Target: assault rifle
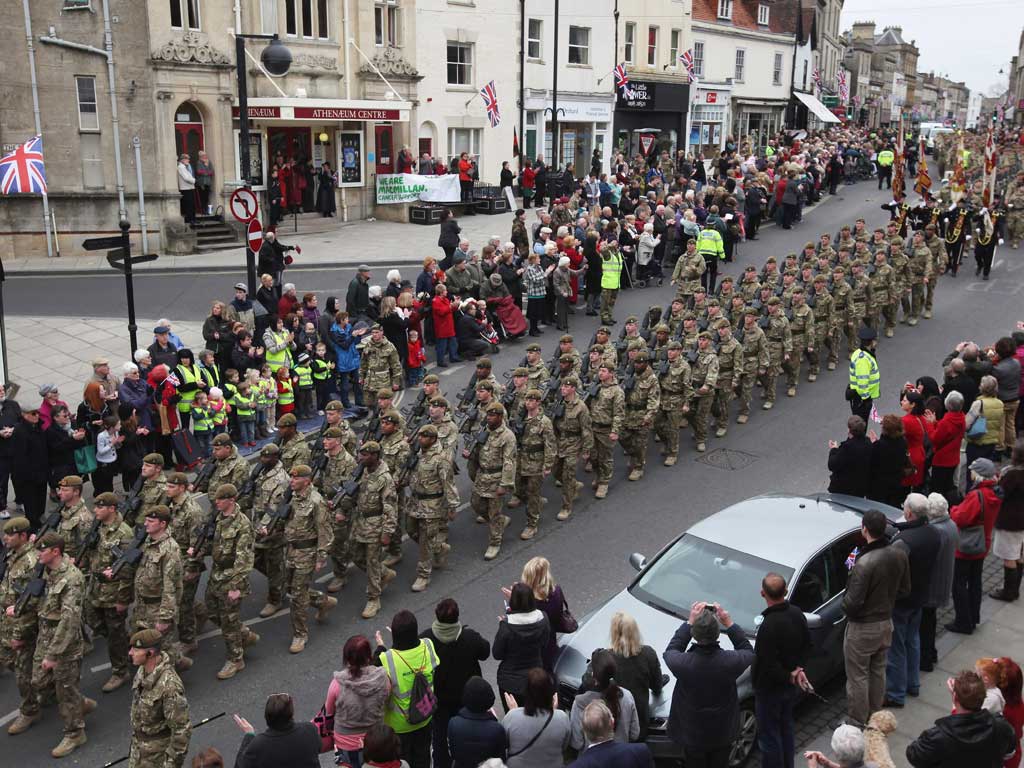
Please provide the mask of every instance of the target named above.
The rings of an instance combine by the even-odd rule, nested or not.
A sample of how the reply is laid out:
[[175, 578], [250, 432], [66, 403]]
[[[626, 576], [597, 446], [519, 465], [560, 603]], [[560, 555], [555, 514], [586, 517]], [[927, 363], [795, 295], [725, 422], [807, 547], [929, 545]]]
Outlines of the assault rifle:
[[408, 457], [401, 467], [396, 478], [396, 487], [400, 489], [405, 486], [408, 482], [412, 473], [418, 465], [420, 455], [420, 445], [417, 439], [419, 428], [418, 426], [416, 430], [410, 437], [411, 451]]
[[78, 555], [75, 560], [76, 567], [81, 568], [88, 553], [96, 547], [99, 541], [99, 534], [101, 523], [100, 519], [95, 519], [89, 529], [83, 541]]
[[214, 537], [219, 513], [215, 506], [213, 506], [208, 516], [194, 531], [196, 538], [195, 542], [192, 547], [193, 551], [192, 560], [200, 566], [200, 571], [205, 569], [204, 558], [204, 551], [208, 543]]
[[[35, 567], [30, 579], [24, 588], [19, 594], [14, 606], [15, 615], [20, 615], [30, 598], [41, 598], [45, 592], [45, 566], [39, 562]], [[61, 521], [61, 512], [63, 504], [44, 518], [40, 527], [36, 534], [36, 540], [40, 539], [49, 531], [57, 529]]]
[[485, 423], [481, 428], [471, 435], [467, 433], [464, 441], [465, 449], [472, 455], [479, 451], [483, 444], [486, 443], [489, 432], [488, 428]]
[[425, 390], [421, 390], [418, 397], [413, 404], [402, 410], [402, 413], [410, 424], [417, 424], [427, 418], [429, 418], [429, 403], [427, 402]]
[[0, 542], [0, 582], [5, 577], [11, 552], [3, 546], [2, 542]]
[[144, 526], [140, 525], [135, 530], [135, 534], [132, 540], [127, 547], [123, 549], [115, 545], [111, 548], [111, 552], [115, 559], [111, 567], [112, 574], [116, 577], [123, 568], [129, 565], [135, 566], [141, 561], [142, 555], [142, 548], [148, 537], [147, 533]]
[[276, 507], [269, 508], [267, 512], [270, 519], [267, 529], [267, 538], [279, 529], [283, 529], [291, 515], [291, 503], [293, 496], [293, 489], [289, 486], [285, 491], [283, 497]]
[[140, 494], [145, 481], [145, 478], [140, 474], [133, 484], [125, 498], [118, 505], [118, 513], [126, 520], [130, 520], [134, 521], [141, 507], [142, 501]]
[[334, 497], [330, 502], [330, 506], [336, 509], [346, 500], [354, 499], [358, 493], [360, 481], [365, 471], [365, 465], [360, 463], [353, 472], [352, 476], [340, 486]]
[[253, 469], [245, 483], [238, 491], [238, 500], [251, 495], [255, 490], [255, 486], [260, 476], [266, 472], [268, 466], [259, 461], [257, 466]]
[[370, 418], [366, 425], [363, 436], [363, 442], [372, 441], [377, 441], [380, 439], [381, 427], [381, 417], [383, 415], [378, 407], [374, 407]]
[[193, 487], [198, 490], [203, 484], [208, 484], [216, 468], [216, 462], [212, 457], [206, 459], [196, 476], [193, 482]]
[[591, 399], [597, 396], [601, 385], [598, 380], [595, 380], [590, 383], [583, 389], [582, 397], [582, 401], [585, 405]]
[[560, 394], [549, 406], [546, 412], [546, 414], [551, 421], [554, 421], [561, 418], [565, 415], [566, 404], [563, 396]]
[[462, 411], [471, 406], [475, 401], [475, 393], [478, 377], [475, 370], [466, 387], [459, 397], [459, 401], [457, 406], [457, 410]]

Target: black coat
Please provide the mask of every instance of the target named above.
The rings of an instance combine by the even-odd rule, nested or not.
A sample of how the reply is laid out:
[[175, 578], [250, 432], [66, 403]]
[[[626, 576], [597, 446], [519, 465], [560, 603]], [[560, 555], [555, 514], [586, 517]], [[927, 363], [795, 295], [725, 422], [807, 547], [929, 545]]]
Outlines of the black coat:
[[369, 294], [369, 285], [368, 281], [363, 280], [356, 276], [351, 280], [347, 291], [346, 300], [346, 310], [353, 322], [359, 317], [367, 315], [370, 303]]
[[906, 759], [915, 768], [962, 768], [967, 765], [976, 768], [1000, 768], [1003, 764], [1003, 758], [1014, 750], [1016, 739], [1012, 726], [1002, 717], [996, 717], [986, 710], [965, 714], [955, 714], [937, 719], [934, 726], [922, 732], [920, 736], [906, 748]]
[[[8, 427], [15, 427], [22, 421], [21, 416], [21, 410], [19, 405], [14, 399], [8, 399], [0, 403], [0, 429]], [[0, 458], [10, 458], [13, 454], [13, 435], [8, 439], [0, 438]]]
[[919, 608], [923, 606], [930, 592], [931, 580], [934, 565], [942, 543], [941, 535], [938, 530], [927, 524], [927, 520], [922, 518], [898, 525], [900, 532], [893, 545], [905, 548], [908, 554], [910, 570], [911, 589], [909, 595], [896, 601], [896, 607], [908, 609]]
[[964, 373], [956, 376], [947, 377], [944, 382], [941, 392], [943, 399], [952, 391], [957, 391], [964, 397], [964, 404], [962, 410], [965, 414], [969, 411], [973, 403], [979, 395], [979, 387], [973, 378]]
[[872, 444], [870, 474], [867, 498], [900, 507], [906, 494], [906, 489], [902, 486], [903, 468], [906, 464], [907, 446], [904, 438], [890, 438], [882, 435]]
[[158, 342], [154, 341], [147, 349], [151, 357], [152, 361], [154, 367], [161, 364], [166, 364], [172, 373], [178, 364], [177, 351], [177, 347], [173, 342], [168, 341], [166, 349], [162, 349]]
[[262, 243], [258, 256], [258, 260], [257, 269], [259, 274], [268, 274], [275, 275], [285, 269], [285, 255], [286, 247], [284, 246], [275, 239], [273, 242], [266, 240]]
[[524, 614], [512, 614], [507, 619], [500, 622], [493, 644], [492, 656], [500, 662], [497, 672], [497, 682], [500, 690], [511, 692], [519, 699], [525, 690], [527, 674], [530, 669], [543, 666], [542, 653], [547, 644], [550, 630], [548, 619], [538, 610], [538, 619], [529, 623], [515, 623], [515, 617]]
[[490, 758], [505, 758], [507, 749], [507, 738], [503, 727], [490, 712], [474, 713], [463, 707], [448, 723], [448, 744], [453, 768], [476, 768], [482, 762]]
[[54, 423], [44, 431], [47, 447], [51, 486], [55, 486], [64, 476], [78, 474], [74, 456], [75, 449], [86, 446], [86, 439], [76, 440], [57, 424]]
[[800, 608], [786, 601], [767, 608], [762, 612], [763, 621], [758, 629], [754, 663], [752, 669], [752, 682], [755, 690], [779, 690], [791, 685], [790, 674], [795, 668], [804, 666], [811, 647], [810, 635], [805, 617]]
[[309, 722], [292, 723], [286, 730], [267, 730], [257, 735], [247, 734], [243, 737], [235, 762], [235, 768], [276, 768], [287, 765], [291, 768], [319, 768], [320, 738], [314, 725]]
[[396, 311], [392, 311], [389, 315], [379, 318], [385, 336], [395, 347], [399, 357], [400, 364], [405, 367], [408, 354], [407, 331], [409, 322]]
[[11, 462], [12, 477], [22, 482], [39, 484], [47, 482], [49, 475], [49, 462], [46, 436], [39, 423], [30, 424], [23, 419], [14, 427], [14, 432], [10, 439], [13, 451]]
[[443, 643], [435, 635], [431, 628], [419, 634], [421, 638], [430, 639], [440, 662], [434, 674], [434, 690], [439, 702], [453, 710], [461, 706], [462, 694], [466, 681], [475, 676], [482, 676], [480, 662], [486, 660], [490, 655], [490, 643], [477, 632], [464, 625], [459, 636], [453, 643]]
[[829, 450], [828, 468], [832, 474], [828, 489], [830, 493], [845, 494], [860, 497], [866, 496], [869, 490], [872, 450], [872, 444], [866, 436], [850, 437], [835, 448]]
[[438, 241], [438, 246], [443, 249], [448, 248], [454, 249], [458, 247], [460, 238], [459, 237], [461, 230], [455, 218], [450, 218], [441, 223]]

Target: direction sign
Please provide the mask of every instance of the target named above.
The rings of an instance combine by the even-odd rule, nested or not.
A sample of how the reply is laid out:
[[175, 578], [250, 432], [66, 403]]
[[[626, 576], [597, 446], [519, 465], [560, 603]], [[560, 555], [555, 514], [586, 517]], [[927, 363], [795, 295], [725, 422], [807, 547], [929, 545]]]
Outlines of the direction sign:
[[[125, 252], [124, 248], [119, 248], [108, 251], [106, 259], [112, 268], [122, 272], [126, 272], [125, 261]], [[131, 257], [131, 265], [153, 261], [158, 258], [158, 254], [145, 254]]]
[[123, 245], [123, 240], [122, 235], [113, 236], [89, 239], [83, 241], [83, 248], [88, 251], [103, 250], [110, 248], [115, 248]]
[[245, 223], [255, 218], [258, 212], [258, 203], [255, 193], [250, 189], [244, 187], [240, 187], [233, 192], [230, 198], [229, 207], [232, 214], [238, 221]]
[[248, 223], [247, 236], [248, 247], [254, 252], [259, 252], [263, 242], [263, 232], [262, 227], [258, 219], [253, 219]]

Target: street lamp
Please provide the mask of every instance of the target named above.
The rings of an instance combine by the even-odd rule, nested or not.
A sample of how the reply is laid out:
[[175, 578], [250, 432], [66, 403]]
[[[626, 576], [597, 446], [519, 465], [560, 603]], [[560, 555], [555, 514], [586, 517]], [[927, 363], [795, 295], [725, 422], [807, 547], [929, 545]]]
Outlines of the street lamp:
[[[235, 33], [236, 55], [236, 69], [238, 85], [240, 144], [239, 151], [240, 171], [242, 186], [250, 187], [250, 152], [247, 98], [247, 84], [245, 39], [261, 39], [270, 41], [261, 54], [261, 63], [268, 74], [278, 77], [285, 75], [289, 71], [292, 61], [292, 55], [289, 49], [279, 40], [278, 35]], [[250, 299], [254, 298], [256, 291], [256, 253], [246, 245], [246, 265], [248, 290]]]

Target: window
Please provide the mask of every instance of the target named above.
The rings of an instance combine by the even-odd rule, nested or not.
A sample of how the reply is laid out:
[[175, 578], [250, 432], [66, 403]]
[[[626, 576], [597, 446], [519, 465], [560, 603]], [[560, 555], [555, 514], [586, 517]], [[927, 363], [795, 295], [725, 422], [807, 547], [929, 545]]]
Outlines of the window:
[[528, 19], [527, 44], [527, 57], [531, 59], [542, 59], [542, 21], [538, 19]]
[[733, 4], [732, 0], [719, 0], [718, 5], [718, 18], [731, 20], [732, 16]]
[[625, 26], [624, 40], [625, 44], [624, 58], [626, 63], [631, 64], [635, 64], [635, 47], [636, 25], [634, 22], [627, 22]]
[[472, 44], [448, 42], [447, 47], [447, 84], [452, 85], [472, 85]]
[[78, 103], [79, 123], [80, 131], [99, 131], [95, 77], [91, 76], [75, 76]]
[[261, 32], [264, 34], [274, 34], [278, 32], [278, 0], [260, 0], [261, 18]]
[[403, 45], [404, 40], [403, 36], [402, 13], [402, 9], [394, 4], [390, 4], [387, 9], [387, 38], [389, 46], [396, 47]]
[[376, 5], [374, 9], [375, 37], [375, 45], [379, 47], [384, 46], [386, 31], [386, 8], [381, 5]]
[[200, 29], [199, 4], [199, 0], [170, 0], [170, 15], [172, 28], [196, 30]]
[[744, 78], [745, 62], [745, 49], [737, 48], [735, 53], [735, 57], [734, 80], [737, 82], [743, 82]]
[[62, 10], [91, 10], [91, 0], [63, 0]]
[[659, 28], [655, 26], [649, 26], [648, 31], [647, 56], [647, 64], [652, 67], [656, 66], [658, 62], [658, 42]]
[[673, 29], [670, 33], [670, 43], [669, 66], [673, 68], [678, 68], [681, 40], [681, 30], [677, 29]]
[[398, 7], [396, 0], [378, 0], [374, 8], [374, 23], [375, 45], [379, 47], [387, 46], [399, 47], [403, 44], [402, 23], [402, 9]]
[[321, 40], [330, 38], [329, 27], [328, 0], [317, 0], [317, 24], [318, 36]]
[[286, 34], [294, 37], [297, 33], [296, 6], [297, 0], [285, 0], [286, 22]]
[[808, 61], [804, 59], [803, 65], [803, 69], [802, 86], [803, 90], [807, 90], [808, 78]]
[[693, 45], [693, 62], [694, 74], [700, 77], [704, 77], [704, 43], [702, 42], [695, 41]]
[[758, 4], [758, 25], [768, 25], [769, 21], [770, 7], [765, 4]]
[[569, 41], [568, 64], [585, 65], [590, 65], [589, 56], [590, 28], [569, 26]]
[[783, 54], [778, 52], [773, 55], [774, 57], [772, 84], [778, 86], [782, 84], [783, 64]]
[[301, 0], [302, 8], [302, 36], [309, 38], [313, 37], [312, 0]]
[[481, 134], [481, 129], [451, 128], [448, 133], [448, 146], [449, 152], [448, 159], [450, 164], [452, 159], [457, 158], [464, 152], [476, 157], [478, 168], [483, 167], [480, 156]]

